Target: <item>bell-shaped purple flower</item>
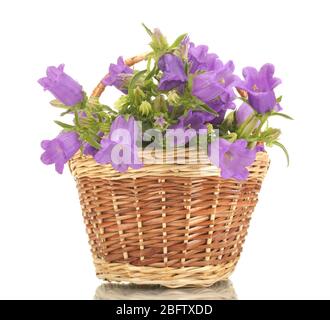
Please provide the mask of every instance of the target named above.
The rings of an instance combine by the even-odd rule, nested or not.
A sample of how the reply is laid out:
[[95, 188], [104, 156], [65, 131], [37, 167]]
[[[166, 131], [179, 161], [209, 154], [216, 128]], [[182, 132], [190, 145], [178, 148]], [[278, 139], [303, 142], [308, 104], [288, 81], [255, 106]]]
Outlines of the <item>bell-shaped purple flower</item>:
[[114, 169], [120, 172], [125, 172], [130, 167], [134, 169], [138, 169], [142, 167], [142, 164], [138, 158], [137, 141], [139, 131], [136, 122], [132, 116], [127, 121], [124, 116], [118, 116], [112, 124], [109, 136], [104, 137], [101, 141], [101, 149], [96, 153], [94, 158], [98, 163], [105, 164], [110, 163]]
[[46, 90], [50, 91], [54, 96], [54, 97], [67, 106], [72, 106], [80, 102], [84, 99], [84, 94], [81, 85], [64, 72], [64, 64], [62, 64], [58, 67], [52, 66], [48, 67], [46, 72], [47, 76], [38, 80], [39, 84]]
[[254, 161], [256, 157], [256, 149], [249, 149], [247, 146], [247, 141], [243, 139], [236, 140], [235, 142], [230, 142], [222, 138], [218, 138], [210, 144], [208, 152], [211, 163], [220, 168], [221, 170], [221, 176], [226, 179], [230, 179], [233, 178], [239, 180], [245, 180], [248, 178], [249, 172], [246, 167], [250, 166]]
[[[209, 114], [205, 112], [199, 111], [195, 111], [189, 110], [187, 114], [180, 117], [178, 123], [174, 125], [170, 126], [166, 133], [167, 140], [171, 137], [176, 137], [176, 143], [172, 142], [179, 146], [184, 145], [192, 139], [197, 136], [197, 134], [201, 132], [200, 130], [205, 130], [206, 133], [207, 128], [205, 124], [209, 118]], [[214, 118], [211, 114], [210, 120]]]
[[221, 85], [223, 89], [227, 94], [220, 97], [220, 103], [219, 99], [209, 103], [209, 105], [217, 111], [230, 109], [234, 109], [236, 107], [234, 101], [236, 98], [233, 88], [240, 81], [239, 77], [234, 74], [235, 67], [233, 61], [228, 61], [227, 63], [217, 70], [216, 74], [217, 80]]
[[62, 174], [64, 168], [64, 164], [73, 157], [73, 156], [79, 149], [81, 145], [81, 142], [76, 132], [61, 132], [55, 139], [51, 140], [42, 140], [41, 145], [45, 152], [41, 156], [41, 160], [45, 165], [55, 164], [55, 168], [58, 173]]
[[250, 104], [258, 113], [263, 114], [268, 112], [276, 108], [280, 108], [276, 100], [276, 97], [273, 89], [282, 82], [281, 80], [273, 76], [275, 69], [272, 64], [264, 64], [259, 71], [252, 67], [247, 67], [243, 69], [243, 74], [245, 81], [242, 81], [238, 86], [243, 89], [247, 91], [248, 95], [248, 100]]
[[191, 128], [197, 131], [201, 129], [206, 129], [205, 122], [207, 121], [204, 119], [208, 118], [208, 117], [207, 113], [198, 111], [195, 111], [189, 110], [187, 114], [187, 115], [179, 117], [179, 122], [176, 124], [171, 126], [170, 128], [176, 129], [177, 128], [182, 128], [186, 129]]
[[233, 101], [235, 99], [235, 95], [233, 89], [235, 85], [239, 80], [237, 76], [233, 74], [235, 68], [233, 63], [231, 60], [216, 71], [211, 71], [196, 75], [193, 81], [192, 94], [198, 98], [216, 111], [218, 112], [222, 110], [231, 109], [235, 108], [235, 105]]
[[103, 84], [105, 85], [114, 86], [119, 90], [126, 94], [127, 94], [127, 86], [129, 81], [132, 76], [133, 72], [133, 69], [132, 69], [126, 65], [123, 59], [123, 57], [119, 57], [117, 60], [117, 64], [110, 64], [108, 76], [104, 79], [103, 80]]
[[159, 69], [163, 72], [162, 78], [160, 80], [159, 86], [159, 90], [169, 91], [175, 88], [179, 91], [182, 91], [187, 80], [187, 75], [185, 74], [183, 61], [178, 57], [172, 54], [164, 54], [159, 60], [158, 65]]
[[190, 43], [190, 45], [188, 53], [188, 58], [190, 65], [190, 73], [195, 73], [198, 71], [216, 71], [222, 67], [223, 67], [223, 63], [222, 62], [217, 55], [212, 53], [208, 53], [208, 46], [204, 45], [195, 46], [194, 43]]
[[196, 97], [207, 104], [217, 99], [221, 101], [226, 99], [229, 94], [221, 84], [219, 80], [216, 72], [212, 71], [200, 74], [196, 75], [193, 80], [192, 93]]
[[238, 84], [240, 80], [238, 76], [234, 74], [235, 67], [234, 62], [230, 60], [220, 68], [216, 71], [218, 79], [218, 80], [222, 85], [225, 88], [233, 95], [233, 87], [237, 84]]

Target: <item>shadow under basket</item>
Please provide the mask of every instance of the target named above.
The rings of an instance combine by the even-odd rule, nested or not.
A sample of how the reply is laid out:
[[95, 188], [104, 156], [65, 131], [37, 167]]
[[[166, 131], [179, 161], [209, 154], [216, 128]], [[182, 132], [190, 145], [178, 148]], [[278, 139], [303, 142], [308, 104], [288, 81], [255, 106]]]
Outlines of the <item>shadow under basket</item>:
[[209, 163], [195, 164], [146, 164], [142, 169], [136, 170], [131, 169], [124, 173], [118, 173], [109, 165], [98, 165], [93, 158], [77, 154], [70, 162], [70, 169], [76, 181], [85, 222], [93, 255], [97, 276], [108, 281], [122, 281], [138, 284], [157, 284], [169, 287], [198, 286], [210, 286], [218, 281], [228, 279], [237, 264], [248, 229], [251, 216], [257, 202], [258, 193], [269, 166], [269, 159], [267, 153], [259, 152], [255, 161], [249, 168], [249, 178], [245, 181], [219, 178], [219, 169]]

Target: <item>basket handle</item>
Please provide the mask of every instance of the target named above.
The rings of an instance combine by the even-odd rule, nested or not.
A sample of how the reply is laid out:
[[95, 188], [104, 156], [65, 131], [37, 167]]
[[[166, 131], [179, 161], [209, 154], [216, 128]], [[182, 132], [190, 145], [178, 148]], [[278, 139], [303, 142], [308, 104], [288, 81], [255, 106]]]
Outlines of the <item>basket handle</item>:
[[[137, 55], [132, 57], [125, 60], [125, 64], [130, 67], [146, 59], [148, 53], [144, 53], [144, 54]], [[94, 98], [100, 98], [100, 97], [104, 91], [106, 86], [103, 84], [103, 80], [108, 77], [109, 74], [107, 74], [98, 84], [93, 91], [91, 97]], [[244, 90], [236, 87], [237, 92], [239, 93], [241, 97], [246, 98], [247, 98], [247, 92]]]

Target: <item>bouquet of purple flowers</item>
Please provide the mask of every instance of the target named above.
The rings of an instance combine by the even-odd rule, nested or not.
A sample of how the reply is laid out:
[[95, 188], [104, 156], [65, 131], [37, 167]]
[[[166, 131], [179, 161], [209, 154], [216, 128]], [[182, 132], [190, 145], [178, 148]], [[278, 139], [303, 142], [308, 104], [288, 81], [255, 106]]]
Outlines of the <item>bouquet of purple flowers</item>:
[[64, 72], [64, 65], [48, 67], [46, 77], [40, 79], [39, 83], [57, 98], [50, 103], [54, 106], [64, 109], [62, 116], [67, 115], [74, 119], [69, 123], [54, 121], [63, 129], [55, 139], [42, 141], [41, 145], [44, 150], [40, 160], [47, 165], [54, 164], [57, 172], [62, 174], [65, 163], [69, 160], [80, 150], [85, 156], [92, 156], [99, 164], [110, 164], [121, 173], [129, 168], [138, 169], [144, 165], [138, 154], [138, 151], [152, 144], [159, 149], [178, 147], [184, 147], [188, 145], [203, 146], [203, 140], [211, 163], [220, 168], [221, 176], [226, 179], [232, 178], [240, 180], [247, 179], [249, 173], [247, 169], [255, 160], [257, 152], [264, 152], [265, 147], [277, 146], [282, 148], [288, 158], [287, 150], [279, 141], [281, 130], [269, 126], [269, 118], [275, 116], [291, 119], [288, 115], [282, 113], [281, 96], [277, 97], [274, 90], [282, 81], [274, 76], [274, 65], [265, 63], [259, 70], [252, 67], [244, 67], [242, 79], [234, 73], [235, 67], [232, 61], [225, 63], [214, 53], [210, 53], [207, 46], [192, 43], [186, 33], [181, 35], [171, 45], [157, 28], [153, 31], [144, 26], [151, 39], [150, 45], [151, 51], [145, 55], [146, 67], [139, 71], [128, 66], [120, 56], [116, 64], [110, 64], [108, 76], [103, 79], [103, 85], [113, 86], [123, 93], [112, 107], [102, 104], [97, 98], [88, 98], [81, 85]]

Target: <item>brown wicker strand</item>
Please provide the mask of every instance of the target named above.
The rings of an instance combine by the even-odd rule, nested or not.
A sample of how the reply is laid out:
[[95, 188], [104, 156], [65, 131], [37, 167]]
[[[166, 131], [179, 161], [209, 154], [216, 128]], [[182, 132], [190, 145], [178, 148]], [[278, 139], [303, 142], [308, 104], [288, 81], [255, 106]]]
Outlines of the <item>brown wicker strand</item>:
[[217, 209], [219, 201], [220, 185], [220, 183], [219, 182], [214, 193], [215, 197], [214, 201], [213, 208], [214, 209], [210, 216], [210, 222], [209, 229], [210, 229], [208, 234], [207, 245], [208, 245], [206, 251], [206, 261], [209, 261], [211, 257], [211, 246], [213, 239], [214, 227]]
[[182, 252], [183, 257], [182, 255], [181, 262], [182, 266], [184, 266], [185, 265], [187, 250], [189, 239], [190, 226], [191, 210], [191, 193], [192, 187], [191, 180], [185, 184], [187, 186], [189, 191], [185, 194], [184, 203], [184, 208], [187, 210], [185, 218], [185, 226], [184, 241], [183, 239], [184, 244], [184, 248]]

